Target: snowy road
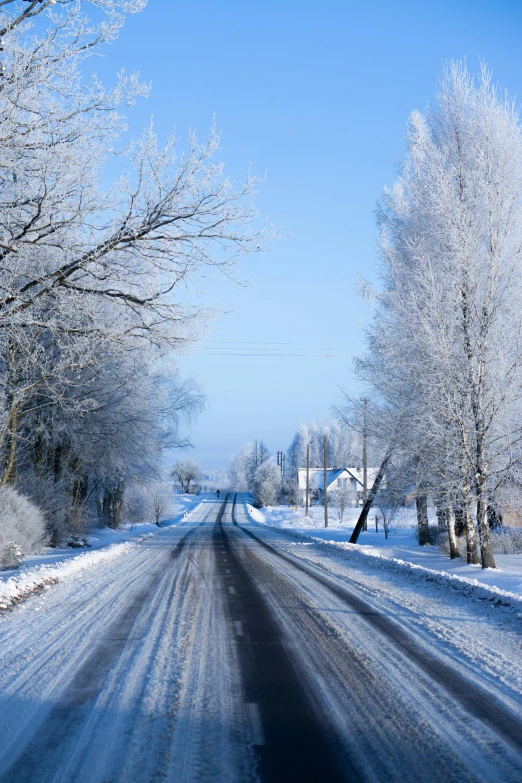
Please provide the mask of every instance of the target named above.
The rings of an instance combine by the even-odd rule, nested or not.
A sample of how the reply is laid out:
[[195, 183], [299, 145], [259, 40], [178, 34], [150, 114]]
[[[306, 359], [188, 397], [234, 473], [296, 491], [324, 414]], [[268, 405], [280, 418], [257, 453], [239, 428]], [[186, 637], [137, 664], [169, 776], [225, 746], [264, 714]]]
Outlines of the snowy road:
[[206, 501], [183, 522], [133, 547], [131, 552], [55, 585], [1, 617], [0, 720], [0, 780], [19, 783], [190, 781], [448, 781], [522, 781], [522, 701], [521, 620], [510, 608], [474, 600], [440, 585], [410, 579], [378, 561], [363, 565], [355, 554], [335, 552], [252, 522], [241, 496], [235, 504]]

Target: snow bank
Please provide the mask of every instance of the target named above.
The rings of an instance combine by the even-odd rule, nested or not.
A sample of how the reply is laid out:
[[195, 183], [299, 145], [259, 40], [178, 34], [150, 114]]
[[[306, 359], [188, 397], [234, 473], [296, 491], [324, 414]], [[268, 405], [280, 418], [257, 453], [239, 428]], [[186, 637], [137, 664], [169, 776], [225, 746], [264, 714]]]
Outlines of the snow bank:
[[6, 610], [33, 594], [39, 592], [53, 584], [87, 569], [97, 566], [101, 563], [113, 560], [135, 547], [136, 543], [128, 541], [123, 543], [113, 544], [103, 549], [78, 555], [69, 559], [53, 565], [42, 565], [22, 568], [15, 575], [0, 580], [0, 610]]
[[248, 503], [245, 503], [250, 516], [253, 520], [259, 523], [266, 524], [264, 514], [258, 509], [254, 507]]
[[80, 553], [77, 549], [68, 548], [62, 549], [48, 549], [41, 555], [28, 557], [23, 566], [16, 570], [0, 572], [0, 611], [5, 611], [31, 595], [39, 592], [83, 570], [95, 567], [104, 562], [110, 561], [128, 552], [141, 541], [160, 532], [164, 528], [189, 519], [187, 515], [197, 510], [201, 504], [201, 500], [194, 496], [176, 497], [177, 505], [175, 515], [159, 527], [152, 523], [144, 523], [137, 525], [124, 525], [116, 530], [105, 528], [97, 530], [87, 537], [90, 551]]
[[[522, 583], [520, 592], [514, 592], [501, 588], [494, 584], [486, 584], [477, 578], [471, 578], [441, 570], [436, 570], [401, 559], [387, 556], [370, 548], [333, 540], [327, 541], [321, 538], [312, 537], [313, 540], [319, 543], [358, 553], [365, 557], [369, 557], [384, 561], [386, 565], [402, 572], [408, 571], [414, 575], [424, 577], [429, 581], [467, 588], [464, 592], [469, 592], [469, 588], [473, 588], [473, 597], [492, 601], [503, 605], [507, 604], [501, 599], [506, 599], [508, 605], [514, 605], [522, 612]], [[502, 582], [503, 572], [494, 570], [488, 573], [496, 574], [496, 579]]]
[[393, 529], [389, 538], [385, 539], [382, 529], [376, 533], [372, 518], [368, 522], [368, 531], [361, 533], [358, 545], [350, 545], [349, 541], [359, 509], [349, 509], [344, 523], [340, 523], [332, 513], [328, 528], [324, 528], [323, 508], [313, 507], [308, 518], [303, 515], [302, 509], [296, 512], [289, 508], [280, 506], [266, 509], [264, 523], [283, 530], [292, 535], [354, 553], [358, 553], [363, 558], [370, 557], [388, 563], [389, 567], [434, 581], [444, 582], [468, 592], [473, 591], [474, 597], [495, 601], [504, 599], [522, 608], [522, 555], [495, 555], [497, 569], [483, 569], [479, 566], [468, 565], [462, 558], [451, 560], [435, 546], [420, 547], [415, 538], [415, 528], [407, 518], [402, 520], [402, 527]]

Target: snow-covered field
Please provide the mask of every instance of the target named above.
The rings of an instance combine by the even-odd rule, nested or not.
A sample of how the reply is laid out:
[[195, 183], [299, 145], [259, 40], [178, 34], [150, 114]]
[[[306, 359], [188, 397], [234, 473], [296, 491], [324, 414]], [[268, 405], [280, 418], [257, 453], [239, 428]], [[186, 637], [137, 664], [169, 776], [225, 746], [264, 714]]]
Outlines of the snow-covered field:
[[367, 556], [388, 559], [396, 566], [405, 569], [423, 570], [434, 575], [441, 574], [443, 578], [478, 588], [483, 588], [500, 596], [522, 597], [522, 555], [495, 555], [497, 569], [492, 570], [466, 564], [462, 559], [451, 560], [435, 546], [419, 546], [415, 537], [415, 516], [413, 510], [405, 513], [386, 539], [381, 526], [375, 531], [375, 511], [370, 512], [367, 531], [361, 532], [357, 545], [350, 545], [348, 542], [361, 509], [351, 508], [344, 510], [344, 523], [340, 523], [337, 508], [329, 509], [329, 527], [324, 527], [324, 510], [322, 506], [312, 506], [307, 518], [302, 508], [295, 512], [287, 506], [266, 507], [260, 511], [251, 507], [250, 516], [256, 521], [333, 545], [339, 548], [356, 550]]
[[123, 524], [117, 531], [106, 528], [96, 530], [87, 536], [88, 548], [46, 548], [41, 554], [28, 557], [20, 568], [0, 572], [0, 610], [5, 610], [34, 593], [45, 589], [59, 581], [73, 577], [80, 572], [116, 558], [130, 551], [138, 541], [142, 541], [145, 537], [157, 534], [160, 529], [177, 523], [201, 502], [201, 497], [186, 495], [177, 495], [173, 503], [172, 514], [167, 520], [161, 522], [161, 528], [151, 523], [133, 525]]

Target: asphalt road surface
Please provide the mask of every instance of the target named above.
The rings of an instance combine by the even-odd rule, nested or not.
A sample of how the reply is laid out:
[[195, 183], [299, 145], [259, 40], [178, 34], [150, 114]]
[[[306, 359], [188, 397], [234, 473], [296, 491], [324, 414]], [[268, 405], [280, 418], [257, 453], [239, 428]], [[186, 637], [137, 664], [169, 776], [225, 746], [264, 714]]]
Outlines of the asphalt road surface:
[[413, 782], [522, 781], [522, 677], [519, 629], [507, 609], [482, 605], [437, 586], [422, 586], [371, 564], [365, 571], [357, 559], [330, 557], [327, 547], [311, 544], [254, 522], [243, 497], [230, 495], [223, 501], [204, 501], [182, 524], [165, 529], [118, 558], [56, 585], [2, 616], [0, 623], [0, 779], [1, 783], [146, 782], [346, 781]]

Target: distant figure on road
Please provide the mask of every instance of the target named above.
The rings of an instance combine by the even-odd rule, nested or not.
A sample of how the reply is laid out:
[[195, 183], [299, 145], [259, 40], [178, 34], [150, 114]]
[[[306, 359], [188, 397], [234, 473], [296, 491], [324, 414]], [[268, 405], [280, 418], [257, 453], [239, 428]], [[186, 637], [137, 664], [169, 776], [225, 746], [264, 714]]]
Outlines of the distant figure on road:
[[220, 495], [220, 491], [218, 488], [216, 491], [216, 496], [219, 500]]

